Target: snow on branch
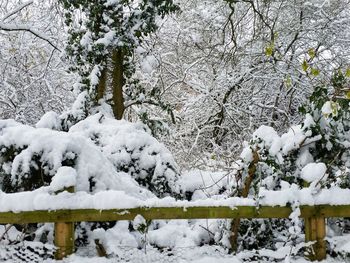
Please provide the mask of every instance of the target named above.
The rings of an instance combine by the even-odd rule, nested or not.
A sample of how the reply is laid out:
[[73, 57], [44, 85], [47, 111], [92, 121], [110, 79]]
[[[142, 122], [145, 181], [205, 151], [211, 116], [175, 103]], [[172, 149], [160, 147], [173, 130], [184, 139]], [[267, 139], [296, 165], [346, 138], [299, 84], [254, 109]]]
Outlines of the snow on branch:
[[17, 13], [18, 13], [25, 8], [30, 5], [33, 4], [33, 1], [28, 1], [19, 6], [15, 8], [7, 14], [2, 18], [2, 21], [4, 21], [10, 17], [16, 14]]
[[24, 25], [13, 24], [8, 23], [6, 24], [2, 22], [0, 22], [0, 30], [9, 31], [26, 31], [31, 33], [37, 37], [47, 42], [54, 48], [59, 51], [61, 50], [52, 42], [52, 41], [49, 37], [45, 35], [31, 27]]
[[5, 20], [14, 15], [33, 3], [33, 1], [28, 1], [19, 6], [12, 10], [1, 19], [0, 26], [0, 30], [9, 31], [26, 31], [47, 42], [55, 49], [59, 51], [61, 50], [53, 43], [53, 42], [49, 37], [33, 28], [29, 26], [21, 24], [9, 23], [5, 23]]

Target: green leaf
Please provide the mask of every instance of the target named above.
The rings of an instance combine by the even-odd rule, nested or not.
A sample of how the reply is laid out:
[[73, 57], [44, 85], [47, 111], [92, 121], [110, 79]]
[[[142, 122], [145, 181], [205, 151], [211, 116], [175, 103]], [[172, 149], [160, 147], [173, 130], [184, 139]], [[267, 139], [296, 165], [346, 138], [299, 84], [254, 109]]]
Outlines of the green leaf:
[[345, 76], [348, 78], [350, 78], [350, 68], [347, 68], [345, 72]]
[[316, 51], [312, 48], [308, 50], [308, 55], [311, 57], [309, 58], [314, 58], [316, 55]]
[[315, 68], [311, 68], [311, 74], [316, 77], [317, 76], [320, 74], [320, 70]]
[[305, 71], [306, 72], [309, 67], [309, 66], [306, 60], [304, 60], [302, 64], [302, 68], [304, 72]]
[[300, 106], [298, 109], [299, 113], [303, 114], [304, 116], [307, 112], [307, 111], [304, 105]]
[[333, 102], [332, 100], [331, 105], [332, 114], [335, 118], [338, 114], [338, 111], [340, 108], [339, 104], [337, 102]]
[[270, 43], [265, 49], [265, 55], [269, 57], [273, 55], [274, 47], [274, 43]]
[[346, 94], [346, 98], [349, 99], [350, 99], [350, 91], [347, 91]]
[[265, 51], [265, 55], [269, 57], [273, 55], [273, 51], [275, 50], [275, 43], [271, 42], [266, 46]]

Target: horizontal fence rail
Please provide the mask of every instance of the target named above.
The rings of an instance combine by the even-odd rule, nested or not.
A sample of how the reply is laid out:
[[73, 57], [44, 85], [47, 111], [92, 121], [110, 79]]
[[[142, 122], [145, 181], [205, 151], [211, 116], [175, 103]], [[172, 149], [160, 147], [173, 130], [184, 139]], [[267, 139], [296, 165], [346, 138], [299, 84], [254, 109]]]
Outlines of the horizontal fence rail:
[[[51, 222], [55, 223], [55, 244], [57, 248], [56, 259], [61, 259], [74, 252], [74, 222], [105, 221], [133, 220], [137, 215], [141, 215], [146, 219], [161, 219], [165, 220], [176, 219], [226, 219], [245, 218], [249, 219], [258, 218], [288, 218], [293, 211], [291, 207], [271, 206], [238, 206], [234, 207], [224, 206], [191, 206], [189, 207], [142, 207], [126, 209], [111, 209], [105, 210], [89, 209], [47, 210], [12, 212], [0, 212], [0, 224], [17, 224], [38, 223]], [[307, 252], [307, 257], [312, 260], [321, 260], [326, 258], [326, 244], [324, 239], [326, 234], [326, 229], [325, 218], [334, 217], [350, 217], [350, 205], [324, 205], [306, 206], [304, 205], [299, 207], [301, 213], [300, 217], [304, 218], [305, 226], [305, 242], [314, 241], [313, 245]]]
[[[125, 209], [110, 209], [106, 210], [86, 209], [64, 210], [45, 210], [14, 212], [0, 212], [0, 224], [4, 224], [8, 223], [15, 224], [38, 223], [49, 222], [76, 222], [133, 220], [137, 215], [141, 215], [146, 219], [162, 219], [166, 220], [175, 219], [222, 219], [245, 218], [249, 219], [258, 218], [288, 218], [292, 212], [292, 208], [288, 207], [272, 206], [263, 206], [259, 207], [249, 206], [239, 206], [235, 207], [219, 206], [207, 206], [205, 207], [199, 206], [197, 207], [144, 207]], [[317, 205], [313, 206], [300, 206], [301, 218], [322, 217], [328, 218], [333, 217], [350, 217], [350, 205]]]

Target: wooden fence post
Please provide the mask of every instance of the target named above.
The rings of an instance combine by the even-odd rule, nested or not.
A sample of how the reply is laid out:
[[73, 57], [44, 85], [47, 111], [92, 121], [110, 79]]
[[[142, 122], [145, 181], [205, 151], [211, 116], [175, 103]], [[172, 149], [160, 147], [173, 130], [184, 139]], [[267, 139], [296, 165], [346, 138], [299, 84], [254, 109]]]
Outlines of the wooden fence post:
[[316, 241], [306, 252], [306, 256], [312, 261], [320, 261], [326, 259], [326, 243], [325, 239], [326, 233], [326, 221], [324, 217], [313, 217], [309, 218], [305, 218], [305, 241], [307, 242], [312, 241]]
[[[60, 260], [74, 252], [74, 241], [75, 243], [74, 236], [74, 224], [73, 222], [67, 223], [63, 223], [59, 222], [54, 224], [54, 243], [57, 249], [55, 255], [55, 259]], [[72, 186], [61, 190], [63, 191], [65, 190], [72, 193], [74, 192], [74, 186]]]

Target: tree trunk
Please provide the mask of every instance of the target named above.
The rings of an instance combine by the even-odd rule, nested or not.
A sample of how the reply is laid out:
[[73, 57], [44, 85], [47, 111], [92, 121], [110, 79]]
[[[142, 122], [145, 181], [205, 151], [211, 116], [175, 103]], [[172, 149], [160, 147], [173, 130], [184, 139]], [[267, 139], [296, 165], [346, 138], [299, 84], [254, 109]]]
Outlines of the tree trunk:
[[104, 68], [101, 72], [101, 74], [97, 88], [96, 100], [95, 102], [97, 106], [99, 100], [102, 99], [106, 91], [107, 85], [107, 68]]
[[[244, 181], [244, 185], [239, 194], [239, 197], [247, 198], [249, 193], [250, 188], [254, 178], [258, 162], [259, 162], [259, 155], [256, 149], [253, 152], [253, 159], [248, 168], [248, 175]], [[231, 225], [231, 235], [229, 239], [230, 241], [231, 247], [231, 251], [235, 251], [236, 253], [238, 246], [237, 241], [239, 228], [240, 224], [240, 218], [236, 218], [232, 220]]]
[[113, 69], [112, 74], [112, 82], [113, 104], [113, 111], [115, 118], [119, 120], [122, 119], [125, 108], [124, 109], [123, 87], [125, 82], [123, 74], [123, 60], [124, 58], [123, 51], [119, 49], [113, 51], [112, 56]]

